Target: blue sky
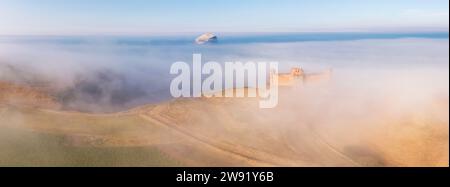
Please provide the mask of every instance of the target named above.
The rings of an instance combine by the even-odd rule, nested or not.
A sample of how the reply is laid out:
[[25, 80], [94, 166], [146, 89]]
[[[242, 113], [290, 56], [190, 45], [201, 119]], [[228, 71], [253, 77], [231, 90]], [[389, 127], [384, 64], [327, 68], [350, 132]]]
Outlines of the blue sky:
[[449, 7], [448, 0], [0, 0], [0, 34], [137, 34], [160, 33], [197, 32], [300, 32], [323, 31], [345, 31], [432, 30], [448, 30], [449, 20]]

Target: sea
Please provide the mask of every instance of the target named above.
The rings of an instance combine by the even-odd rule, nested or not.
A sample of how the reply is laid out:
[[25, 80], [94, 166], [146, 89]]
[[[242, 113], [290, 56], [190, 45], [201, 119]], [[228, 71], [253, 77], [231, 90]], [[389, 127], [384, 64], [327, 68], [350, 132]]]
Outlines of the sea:
[[[441, 39], [449, 39], [449, 32], [410, 32], [400, 33], [402, 32], [386, 33], [356, 32], [341, 32], [335, 33], [331, 32], [329, 33], [225, 33], [217, 34], [219, 40], [214, 45], [246, 44], [255, 43], [280, 43], [301, 42], [324, 41], [347, 41], [356, 40], [379, 39], [391, 39], [414, 38]], [[194, 39], [202, 33], [196, 34], [173, 34], [167, 35], [131, 36], [111, 36], [97, 35], [79, 36], [37, 35], [26, 36], [28, 35], [18, 36], [11, 35], [3, 36], [0, 35], [0, 42], [39, 43], [54, 43], [72, 45], [88, 43], [92, 43], [92, 41], [107, 41], [115, 44], [124, 45], [149, 46], [160, 45], [195, 45]]]

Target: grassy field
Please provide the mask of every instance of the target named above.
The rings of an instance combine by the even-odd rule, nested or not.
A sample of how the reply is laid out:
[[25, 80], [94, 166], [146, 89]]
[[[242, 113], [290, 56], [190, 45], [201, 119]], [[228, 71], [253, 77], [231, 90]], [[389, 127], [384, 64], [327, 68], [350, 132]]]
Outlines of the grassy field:
[[[92, 136], [100, 136], [106, 134], [113, 136], [123, 131], [127, 134], [127, 127], [126, 123], [133, 122], [132, 117], [96, 117], [88, 117], [80, 115], [68, 115], [70, 116], [50, 114], [33, 109], [2, 108], [1, 112], [0, 133], [0, 166], [178, 166], [182, 164], [159, 150], [158, 144], [139, 145], [135, 146], [120, 145], [120, 139], [116, 146], [111, 141], [98, 141], [99, 138], [95, 139], [89, 138]], [[86, 139], [78, 141], [70, 134], [83, 133], [82, 139]], [[41, 128], [30, 128], [30, 124], [37, 126], [41, 125]], [[84, 125], [89, 126], [89, 128], [83, 128]], [[91, 134], [85, 134], [88, 130]], [[64, 127], [72, 126], [68, 129]], [[128, 123], [131, 125], [136, 123]], [[138, 131], [143, 129], [135, 129]]]
[[357, 118], [353, 115], [333, 110], [333, 106], [324, 105], [320, 115], [310, 107], [316, 103], [309, 103], [308, 98], [296, 101], [280, 100], [280, 107], [273, 110], [257, 110], [257, 99], [243, 99], [204, 98], [177, 100], [152, 106], [144, 106], [126, 112], [110, 114], [98, 114], [53, 110], [23, 106], [0, 105], [0, 166], [361, 166], [448, 166], [448, 100], [438, 101], [417, 109], [399, 114], [387, 112], [383, 104], [373, 108], [373, 113], [365, 113]]
[[0, 166], [175, 166], [182, 165], [160, 151], [155, 147], [148, 146], [148, 147], [80, 147], [70, 146], [65, 143], [65, 138], [61, 136], [49, 134], [22, 131], [9, 129], [2, 129], [0, 132]]

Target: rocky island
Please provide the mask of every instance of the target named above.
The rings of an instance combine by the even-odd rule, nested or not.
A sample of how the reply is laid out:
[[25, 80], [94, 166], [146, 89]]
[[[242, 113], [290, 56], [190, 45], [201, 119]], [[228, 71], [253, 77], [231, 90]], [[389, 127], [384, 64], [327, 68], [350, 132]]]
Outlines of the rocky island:
[[198, 44], [202, 44], [211, 43], [217, 42], [217, 36], [211, 33], [207, 33], [203, 34], [196, 38], [195, 42]]

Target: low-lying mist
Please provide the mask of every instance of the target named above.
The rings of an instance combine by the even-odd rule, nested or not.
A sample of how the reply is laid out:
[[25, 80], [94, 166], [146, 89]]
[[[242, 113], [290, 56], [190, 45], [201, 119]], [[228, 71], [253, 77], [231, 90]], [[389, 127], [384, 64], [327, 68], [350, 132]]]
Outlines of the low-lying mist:
[[[258, 164], [270, 164], [278, 166], [352, 166], [356, 165], [379, 166], [448, 166], [449, 46], [448, 39], [393, 39], [385, 40], [325, 41], [316, 42], [191, 45], [182, 44], [134, 45], [102, 40], [77, 43], [40, 42], [36, 43], [0, 42], [0, 82], [10, 82], [44, 89], [63, 105], [63, 109], [97, 113], [105, 113], [121, 111], [142, 105], [159, 103], [165, 116], [175, 123], [155, 125], [145, 119], [158, 117], [158, 110], [150, 112], [143, 109], [139, 115], [119, 116], [115, 119], [110, 119], [113, 115], [77, 115], [47, 111], [19, 110], [3, 108], [4, 126], [19, 124], [45, 132], [49, 131], [69, 136], [68, 140], [79, 140], [74, 135], [85, 135], [87, 144], [93, 141], [90, 137], [103, 138], [114, 137], [114, 141], [103, 141], [105, 147], [112, 146], [163, 145], [159, 149], [173, 157], [192, 160], [194, 165], [237, 165], [244, 166], [254, 164], [247, 158], [255, 158]], [[332, 79], [280, 87], [279, 94], [279, 105], [272, 109], [261, 109], [255, 104], [257, 99], [189, 99], [163, 103], [172, 98], [169, 92], [171, 79], [175, 76], [169, 74], [170, 65], [177, 61], [192, 62], [192, 53], [202, 53], [204, 62], [210, 61], [223, 62], [248, 61], [279, 62], [279, 72], [288, 73], [292, 67], [302, 67], [307, 74], [320, 72], [329, 68], [333, 69]], [[8, 132], [0, 136], [19, 138], [23, 136]], [[68, 150], [56, 147], [56, 153], [61, 154]], [[83, 158], [87, 152], [81, 151], [76, 157]], [[13, 150], [9, 143], [5, 143], [7, 150]], [[125, 155], [124, 161], [134, 160]], [[239, 159], [239, 155], [245, 155], [244, 161]], [[94, 158], [89, 164], [97, 164]], [[60, 142], [67, 143], [64, 137]], [[141, 160], [153, 160], [145, 157]], [[144, 143], [137, 141], [144, 139]]]
[[327, 68], [333, 68], [332, 86], [341, 88], [336, 90], [356, 99], [375, 99], [379, 96], [394, 96], [401, 102], [409, 103], [418, 101], [430, 94], [439, 93], [448, 98], [448, 70], [449, 50], [448, 39], [393, 39], [391, 40], [370, 40], [276, 43], [232, 44], [206, 45], [167, 44], [155, 45], [136, 45], [100, 40], [76, 43], [52, 42], [0, 42], [0, 80], [43, 87], [59, 99], [66, 109], [93, 112], [113, 112], [127, 109], [144, 104], [155, 103], [171, 99], [169, 91], [170, 82], [173, 76], [168, 73], [172, 63], [177, 61], [192, 62], [192, 53], [199, 53], [203, 54], [203, 62], [212, 61], [221, 62], [278, 61], [280, 72], [288, 72], [293, 67], [301, 67], [308, 72], [319, 72]]

